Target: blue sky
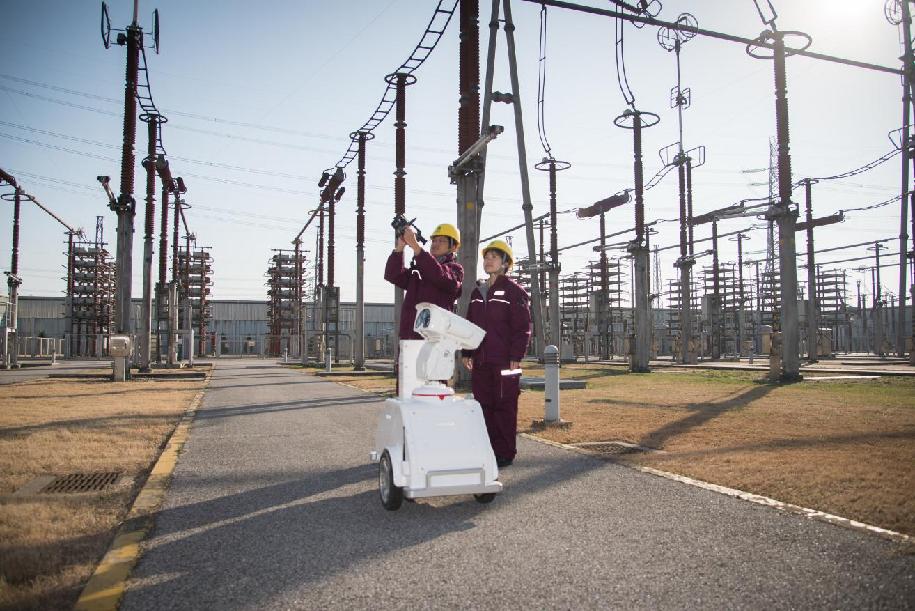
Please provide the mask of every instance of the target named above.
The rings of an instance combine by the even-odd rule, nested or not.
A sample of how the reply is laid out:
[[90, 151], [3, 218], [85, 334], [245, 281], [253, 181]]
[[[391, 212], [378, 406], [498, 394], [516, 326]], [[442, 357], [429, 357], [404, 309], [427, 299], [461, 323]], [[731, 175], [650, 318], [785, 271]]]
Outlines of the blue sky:
[[[349, 144], [348, 134], [364, 123], [385, 91], [383, 77], [403, 63], [419, 39], [437, 3], [431, 0], [276, 1], [271, 3], [140, 1], [140, 23], [148, 33], [154, 7], [161, 15], [161, 54], [146, 48], [155, 103], [169, 119], [162, 133], [173, 171], [187, 182], [188, 220], [201, 245], [213, 247], [215, 298], [266, 299], [265, 273], [272, 248], [288, 248], [317, 202], [320, 171], [336, 163]], [[94, 177], [119, 174], [125, 48], [103, 48], [99, 31], [100, 2], [53, 0], [2, 0], [4, 18], [0, 35], [0, 166], [18, 177], [23, 186], [70, 223], [94, 231], [96, 214], [105, 216], [105, 236], [113, 245], [116, 222]], [[558, 180], [559, 210], [584, 206], [632, 185], [632, 134], [612, 125], [625, 106], [616, 81], [613, 21], [602, 17], [549, 8], [545, 124], [554, 155], [573, 164]], [[706, 146], [708, 163], [693, 172], [695, 214], [767, 193], [765, 172], [747, 172], [768, 166], [769, 141], [775, 134], [772, 62], [749, 58], [741, 45], [698, 37], [685, 44], [682, 55], [683, 86], [691, 89], [692, 107], [684, 112], [684, 146]], [[886, 134], [902, 125], [899, 77], [794, 56], [787, 61], [794, 178], [831, 175], [864, 165], [893, 148]], [[407, 210], [425, 230], [455, 219], [455, 192], [446, 171], [456, 155], [458, 35], [456, 17], [430, 59], [416, 73], [419, 82], [407, 89]], [[774, 0], [780, 29], [805, 31], [812, 36], [814, 51], [895, 67], [901, 52], [897, 30], [884, 19], [882, 0]], [[677, 117], [668, 100], [677, 77], [674, 56], [658, 46], [655, 28], [626, 28], [626, 69], [638, 109], [657, 113], [662, 120], [643, 135], [646, 180], [662, 166], [656, 150], [677, 141]], [[381, 278], [391, 242], [389, 223], [393, 210], [394, 130], [392, 113], [368, 146], [367, 189], [366, 299], [390, 302], [394, 291]], [[491, 120], [507, 129], [490, 147], [482, 234], [487, 235], [522, 222], [519, 173], [510, 106], [496, 105]], [[64, 229], [34, 206], [24, 206], [20, 266], [26, 295], [59, 295], [64, 291]], [[539, 5], [516, 0], [513, 5], [529, 167], [543, 156], [536, 129]], [[876, 169], [846, 180], [821, 183], [814, 187], [815, 216], [878, 203], [900, 194], [899, 157]], [[754, 38], [764, 27], [751, 0], [664, 1], [660, 18], [674, 20], [683, 10], [694, 14], [703, 28]], [[899, 236], [899, 203], [874, 210], [848, 213], [846, 222], [816, 231], [818, 249]], [[337, 276], [344, 300], [355, 299], [355, 164], [351, 164], [337, 219]], [[645, 196], [647, 221], [676, 217], [676, 174], [672, 172]], [[597, 220], [579, 220], [566, 213], [559, 224], [560, 247], [597, 236]], [[535, 216], [548, 211], [546, 174], [530, 169]], [[586, 247], [563, 251], [563, 272], [581, 271], [597, 255]], [[510, 91], [504, 37], [499, 35], [494, 89]], [[133, 295], [141, 289], [142, 203], [136, 222]], [[633, 226], [633, 207], [627, 205], [608, 214], [608, 233]], [[108, 6], [114, 28], [128, 25], [133, 2], [116, 0]], [[665, 246], [677, 243], [677, 223], [661, 223], [653, 243]], [[0, 265], [8, 271], [11, 230], [0, 230]], [[756, 258], [765, 248], [765, 231], [754, 231], [745, 248]], [[673, 278], [674, 249], [660, 253], [663, 281]], [[820, 255], [821, 262], [866, 254], [864, 247]], [[760, 223], [752, 218], [722, 221], [721, 233]], [[736, 260], [736, 243], [721, 240], [721, 260]], [[884, 271], [885, 290], [897, 292], [897, 267]], [[482, 45], [488, 37], [489, 3], [481, 1]], [[512, 235], [519, 256], [527, 251], [522, 230]], [[851, 291], [864, 276], [847, 263]], [[136, 198], [142, 201], [145, 180], [138, 165]], [[139, 130], [137, 151], [145, 151], [145, 131]], [[314, 251], [314, 232], [305, 233], [306, 247]], [[707, 226], [696, 229], [697, 238], [710, 235]], [[589, 1], [591, 6], [610, 7], [609, 2]]]

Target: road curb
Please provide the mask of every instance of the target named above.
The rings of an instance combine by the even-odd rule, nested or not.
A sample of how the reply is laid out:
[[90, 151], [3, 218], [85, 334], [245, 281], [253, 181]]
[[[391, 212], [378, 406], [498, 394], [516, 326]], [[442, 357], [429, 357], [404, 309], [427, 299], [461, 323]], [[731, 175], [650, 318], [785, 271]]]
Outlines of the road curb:
[[[788, 503], [753, 493], [711, 483], [681, 475], [652, 468], [630, 464], [622, 461], [613, 462], [627, 468], [739, 499], [756, 504], [803, 516], [807, 518], [872, 534], [900, 543], [915, 544], [915, 538], [906, 534], [820, 511]], [[594, 452], [575, 446], [540, 438], [528, 433], [520, 433], [521, 437], [540, 443], [594, 457]]]
[[156, 461], [145, 484], [138, 494], [124, 522], [119, 529], [109, 549], [97, 566], [73, 608], [79, 611], [101, 611], [116, 610], [126, 587], [126, 581], [140, 556], [140, 546], [154, 524], [155, 515], [164, 498], [180, 452], [188, 437], [190, 425], [209, 385], [212, 371], [206, 373], [204, 388], [196, 394], [179, 422], [166, 442], [166, 446]]

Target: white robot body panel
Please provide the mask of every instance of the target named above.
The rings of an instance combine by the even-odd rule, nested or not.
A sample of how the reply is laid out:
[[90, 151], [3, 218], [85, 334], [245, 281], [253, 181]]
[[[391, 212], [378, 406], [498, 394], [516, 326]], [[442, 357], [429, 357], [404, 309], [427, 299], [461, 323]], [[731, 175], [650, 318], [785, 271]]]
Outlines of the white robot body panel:
[[388, 399], [379, 420], [372, 457], [376, 461], [386, 449], [392, 458], [394, 484], [402, 488], [406, 498], [462, 494], [480, 494], [500, 492], [503, 485], [496, 480], [498, 471], [479, 403], [474, 400], [452, 396], [425, 396], [408, 399]]

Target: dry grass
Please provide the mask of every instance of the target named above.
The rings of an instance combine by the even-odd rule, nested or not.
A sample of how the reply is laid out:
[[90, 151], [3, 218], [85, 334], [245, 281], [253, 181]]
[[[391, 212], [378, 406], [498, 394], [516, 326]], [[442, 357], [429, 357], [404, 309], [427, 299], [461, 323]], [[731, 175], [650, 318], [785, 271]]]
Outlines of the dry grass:
[[[622, 440], [666, 451], [625, 456], [624, 460], [759, 494], [915, 535], [915, 378], [895, 378], [774, 385], [757, 381], [758, 373], [698, 371], [631, 375], [599, 366], [564, 366], [562, 376], [588, 378], [589, 389], [562, 391], [562, 417], [574, 424], [567, 430], [552, 429], [537, 434], [566, 444], [587, 441]], [[519, 424], [523, 429], [535, 418], [543, 418], [543, 395], [539, 392], [524, 392], [520, 401]]]
[[[205, 381], [137, 381], [122, 383], [69, 380], [42, 380], [0, 387], [0, 608], [70, 608], [108, 545], [171, 431]], [[125, 483], [103, 493], [16, 496], [12, 493], [37, 476], [97, 471], [120, 471]]]

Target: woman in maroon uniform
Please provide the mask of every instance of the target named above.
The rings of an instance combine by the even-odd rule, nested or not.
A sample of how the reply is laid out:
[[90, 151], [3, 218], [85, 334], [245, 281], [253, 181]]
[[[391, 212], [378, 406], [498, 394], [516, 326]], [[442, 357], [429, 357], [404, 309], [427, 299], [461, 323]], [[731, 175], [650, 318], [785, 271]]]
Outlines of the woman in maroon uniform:
[[481, 404], [491, 444], [499, 467], [511, 465], [516, 453], [517, 415], [520, 390], [520, 363], [526, 352], [531, 333], [531, 320], [528, 293], [506, 274], [513, 264], [513, 252], [503, 240], [494, 240], [483, 249], [484, 270], [489, 278], [479, 282], [472, 294], [466, 318], [486, 331], [486, 335], [476, 350], [463, 350], [463, 363], [472, 373], [472, 389], [474, 398]]

